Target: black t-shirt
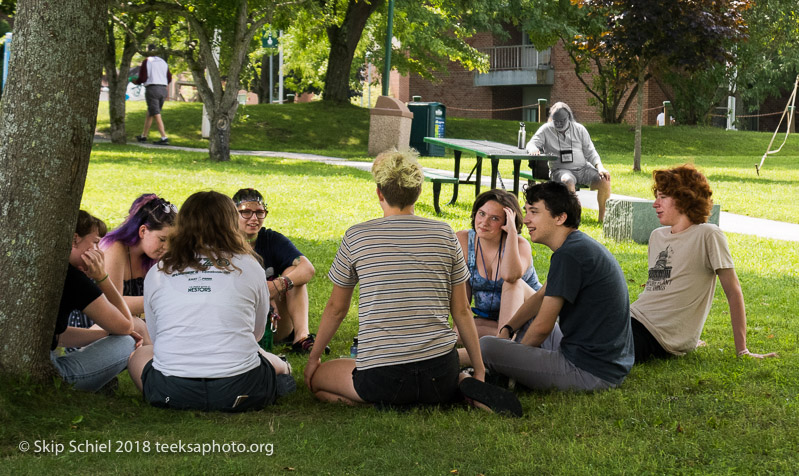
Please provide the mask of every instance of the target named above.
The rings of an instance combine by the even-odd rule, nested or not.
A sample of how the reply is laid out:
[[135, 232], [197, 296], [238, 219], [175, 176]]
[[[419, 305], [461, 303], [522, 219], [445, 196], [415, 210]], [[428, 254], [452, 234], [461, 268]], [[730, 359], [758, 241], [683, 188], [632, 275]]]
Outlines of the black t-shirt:
[[294, 245], [290, 240], [283, 235], [270, 229], [263, 228], [259, 231], [253, 248], [262, 258], [267, 280], [271, 279], [282, 274], [286, 268], [290, 267], [295, 259], [303, 255]]
[[64, 332], [67, 328], [70, 313], [74, 310], [78, 310], [83, 311], [86, 307], [103, 294], [97, 285], [84, 273], [69, 263], [57, 317], [55, 330], [51, 346], [51, 350], [56, 349], [58, 342], [58, 336]]

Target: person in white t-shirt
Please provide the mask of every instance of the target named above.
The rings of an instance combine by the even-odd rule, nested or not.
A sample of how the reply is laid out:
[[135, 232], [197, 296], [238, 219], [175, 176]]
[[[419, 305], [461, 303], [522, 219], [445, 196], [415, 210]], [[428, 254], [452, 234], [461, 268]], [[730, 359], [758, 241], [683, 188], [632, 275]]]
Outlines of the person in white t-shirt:
[[217, 192], [196, 192], [185, 201], [178, 214], [175, 229], [169, 237], [170, 246], [160, 263], [149, 271], [145, 279], [144, 309], [153, 345], [143, 346], [131, 355], [128, 366], [131, 377], [148, 402], [155, 406], [169, 408], [235, 412], [260, 409], [296, 388], [288, 364], [276, 356], [263, 351], [257, 343], [264, 334], [269, 308], [269, 295], [261, 266], [239, 229], [236, 207], [230, 198]]
[[[665, 114], [664, 112], [660, 112], [657, 116], [656, 120], [657, 122], [657, 126], [665, 126]], [[675, 122], [674, 118], [671, 116], [669, 116], [670, 124], [674, 124]]]
[[706, 222], [712, 208], [711, 189], [706, 177], [689, 164], [670, 169], [655, 171], [653, 189], [656, 199], [653, 206], [660, 222], [664, 226], [652, 231], [649, 242], [649, 272], [645, 289], [631, 306], [631, 322], [634, 340], [636, 364], [651, 359], [685, 354], [704, 344], [699, 338], [712, 304], [717, 275], [727, 298], [737, 355], [757, 358], [776, 357], [777, 353], [757, 354], [748, 351], [746, 339], [746, 312], [741, 288], [725, 236], [718, 226]]

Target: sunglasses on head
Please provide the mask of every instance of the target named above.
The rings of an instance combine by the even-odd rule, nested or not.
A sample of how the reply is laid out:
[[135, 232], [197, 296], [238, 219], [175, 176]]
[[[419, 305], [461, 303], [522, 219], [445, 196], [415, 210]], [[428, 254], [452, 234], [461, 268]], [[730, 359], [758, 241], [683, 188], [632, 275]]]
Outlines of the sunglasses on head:
[[156, 201], [155, 205], [150, 211], [151, 215], [159, 209], [159, 206], [162, 212], [167, 215], [173, 214], [177, 214], [178, 209], [175, 205], [164, 199], [158, 198]]

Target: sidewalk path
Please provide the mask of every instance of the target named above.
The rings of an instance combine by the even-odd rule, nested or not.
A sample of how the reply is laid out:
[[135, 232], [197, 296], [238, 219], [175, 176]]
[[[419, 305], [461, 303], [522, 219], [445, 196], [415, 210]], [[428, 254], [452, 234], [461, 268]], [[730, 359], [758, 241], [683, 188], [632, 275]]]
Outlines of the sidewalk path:
[[[799, 224], [795, 224], [745, 216], [726, 212], [721, 212], [719, 223], [722, 230], [727, 232], [754, 235], [762, 237], [799, 242]], [[352, 167], [366, 171], [371, 171], [371, 162], [359, 161], [352, 161], [347, 159], [303, 153], [264, 151], [253, 151], [231, 150], [231, 155], [284, 158], [311, 161], [322, 162], [327, 164]], [[583, 207], [596, 210], [598, 206], [595, 192], [588, 190], [581, 190], [577, 192]], [[172, 146], [163, 146], [146, 143], [131, 143], [127, 145], [135, 145], [148, 148], [165, 148], [190, 152], [207, 152], [207, 149]], [[451, 170], [445, 170], [425, 168], [425, 170], [445, 175], [452, 174]], [[490, 186], [490, 177], [482, 176], [482, 185], [486, 187]], [[611, 198], [633, 198], [612, 193]], [[96, 135], [95, 142], [109, 142], [105, 139]], [[466, 178], [468, 174], [461, 174], [461, 178]]]

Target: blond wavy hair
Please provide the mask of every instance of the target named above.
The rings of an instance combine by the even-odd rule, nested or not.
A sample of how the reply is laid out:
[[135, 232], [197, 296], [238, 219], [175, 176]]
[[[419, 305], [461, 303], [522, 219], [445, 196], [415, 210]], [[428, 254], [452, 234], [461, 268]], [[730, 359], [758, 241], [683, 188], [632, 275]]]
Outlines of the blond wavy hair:
[[422, 168], [417, 159], [418, 153], [412, 150], [400, 152], [396, 150], [384, 152], [377, 156], [371, 170], [378, 188], [390, 206], [402, 209], [414, 204], [420, 195], [424, 178]]

